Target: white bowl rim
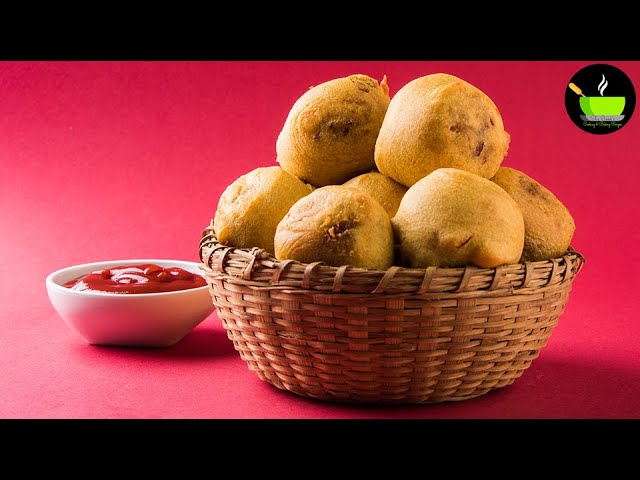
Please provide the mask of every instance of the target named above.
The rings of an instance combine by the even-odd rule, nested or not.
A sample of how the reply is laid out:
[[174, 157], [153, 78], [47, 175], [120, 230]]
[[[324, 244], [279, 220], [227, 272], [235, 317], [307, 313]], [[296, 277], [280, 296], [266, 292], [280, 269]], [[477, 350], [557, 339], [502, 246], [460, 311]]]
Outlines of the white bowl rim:
[[[155, 259], [135, 259], [109, 260], [73, 265], [59, 269], [47, 275], [45, 282], [47, 288], [61, 292], [65, 292], [74, 295], [78, 295], [90, 297], [130, 298], [145, 298], [157, 296], [166, 296], [184, 294], [188, 292], [197, 292], [203, 290], [208, 289], [208, 284], [201, 287], [187, 289], [167, 292], [127, 294], [95, 291], [83, 291], [73, 290], [57, 283], [53, 280], [56, 276], [64, 274], [71, 270], [78, 269], [87, 269], [87, 274], [95, 269], [106, 268], [110, 265], [118, 264], [121, 265], [134, 265], [148, 263], [158, 264], [157, 261], [166, 264], [173, 263], [177, 267], [182, 268], [179, 264], [187, 265], [200, 268], [200, 263], [186, 260], [166, 259], [157, 258]], [[201, 274], [191, 272], [199, 275], [205, 277]]]

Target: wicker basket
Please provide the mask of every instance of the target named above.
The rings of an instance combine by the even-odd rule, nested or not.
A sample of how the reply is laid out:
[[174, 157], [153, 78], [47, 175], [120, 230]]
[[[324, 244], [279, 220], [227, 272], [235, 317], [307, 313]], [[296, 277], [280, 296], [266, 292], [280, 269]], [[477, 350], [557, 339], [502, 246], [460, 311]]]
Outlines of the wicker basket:
[[210, 225], [204, 232], [200, 245], [200, 259], [219, 318], [240, 355], [262, 380], [299, 395], [318, 399], [352, 402], [407, 403], [429, 403], [470, 399], [513, 383], [529, 366], [546, 344], [564, 308], [574, 278], [584, 263], [582, 255], [571, 249], [562, 258], [486, 269], [476, 267], [408, 269], [393, 266], [385, 271], [278, 260], [264, 250], [232, 248], [219, 244]]

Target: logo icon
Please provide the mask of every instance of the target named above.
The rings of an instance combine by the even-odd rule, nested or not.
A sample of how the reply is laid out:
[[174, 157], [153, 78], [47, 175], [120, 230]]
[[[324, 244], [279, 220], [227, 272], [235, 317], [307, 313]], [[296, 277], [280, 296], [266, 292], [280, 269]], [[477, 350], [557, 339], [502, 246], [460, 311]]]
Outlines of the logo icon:
[[615, 132], [624, 126], [629, 120], [635, 107], [635, 91], [632, 83], [625, 73], [612, 65], [604, 64], [595, 64], [583, 68], [574, 75], [567, 86], [565, 96], [565, 105], [570, 118], [580, 129], [593, 134], [607, 134]]

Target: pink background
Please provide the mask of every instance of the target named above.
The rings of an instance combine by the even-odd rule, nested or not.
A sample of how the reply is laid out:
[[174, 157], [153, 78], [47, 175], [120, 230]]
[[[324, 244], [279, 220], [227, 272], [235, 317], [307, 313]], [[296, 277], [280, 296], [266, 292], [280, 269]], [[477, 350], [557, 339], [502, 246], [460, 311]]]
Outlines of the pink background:
[[[565, 114], [564, 91], [574, 72], [592, 62], [0, 62], [0, 418], [610, 418], [640, 418], [640, 325], [638, 321], [638, 179], [640, 111], [623, 129], [611, 135], [595, 136], [578, 129]], [[485, 91], [497, 103], [512, 141], [504, 165], [521, 169], [552, 190], [573, 213], [577, 226], [573, 244], [588, 260], [575, 282], [567, 307], [545, 350], [515, 384], [470, 401], [440, 405], [397, 407], [360, 407], [311, 401], [283, 392], [260, 381], [237, 355], [214, 313], [176, 346], [167, 350], [92, 347], [64, 324], [47, 299], [44, 280], [49, 272], [72, 264], [124, 258], [166, 258], [196, 260], [201, 230], [209, 223], [222, 190], [238, 176], [257, 167], [275, 164], [275, 139], [293, 102], [311, 85], [355, 72], [380, 78], [387, 73], [392, 95], [411, 79], [437, 71], [458, 75]], [[606, 62], [623, 69], [639, 91], [640, 62]]]

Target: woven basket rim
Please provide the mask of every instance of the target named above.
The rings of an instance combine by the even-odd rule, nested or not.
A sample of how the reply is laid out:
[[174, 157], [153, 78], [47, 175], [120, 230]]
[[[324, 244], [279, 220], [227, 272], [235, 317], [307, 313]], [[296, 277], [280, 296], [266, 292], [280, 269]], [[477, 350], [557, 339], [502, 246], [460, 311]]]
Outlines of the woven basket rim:
[[199, 246], [199, 255], [202, 268], [208, 276], [216, 278], [224, 277], [228, 281], [246, 285], [252, 285], [257, 288], [318, 290], [333, 293], [378, 294], [382, 293], [415, 294], [459, 293], [485, 291], [499, 293], [539, 289], [570, 280], [579, 272], [586, 260], [579, 252], [570, 247], [564, 256], [547, 260], [506, 265], [490, 268], [481, 268], [472, 266], [460, 267], [441, 267], [409, 268], [393, 266], [386, 270], [367, 269], [345, 265], [340, 267], [329, 266], [322, 262], [304, 263], [292, 260], [278, 260], [271, 253], [259, 248], [237, 248], [221, 244], [216, 238], [212, 221], [203, 231]]
[[395, 266], [385, 270], [369, 270], [346, 266], [338, 267], [276, 259], [270, 253], [258, 248], [235, 248], [220, 244], [210, 226], [204, 230], [200, 245], [201, 266], [220, 320], [241, 357], [259, 378], [279, 388], [307, 397], [333, 401], [391, 403], [430, 403], [470, 399], [513, 383], [529, 366], [546, 344], [563, 310], [575, 276], [584, 264], [582, 255], [572, 249], [557, 259], [482, 269], [476, 267], [407, 269]]

